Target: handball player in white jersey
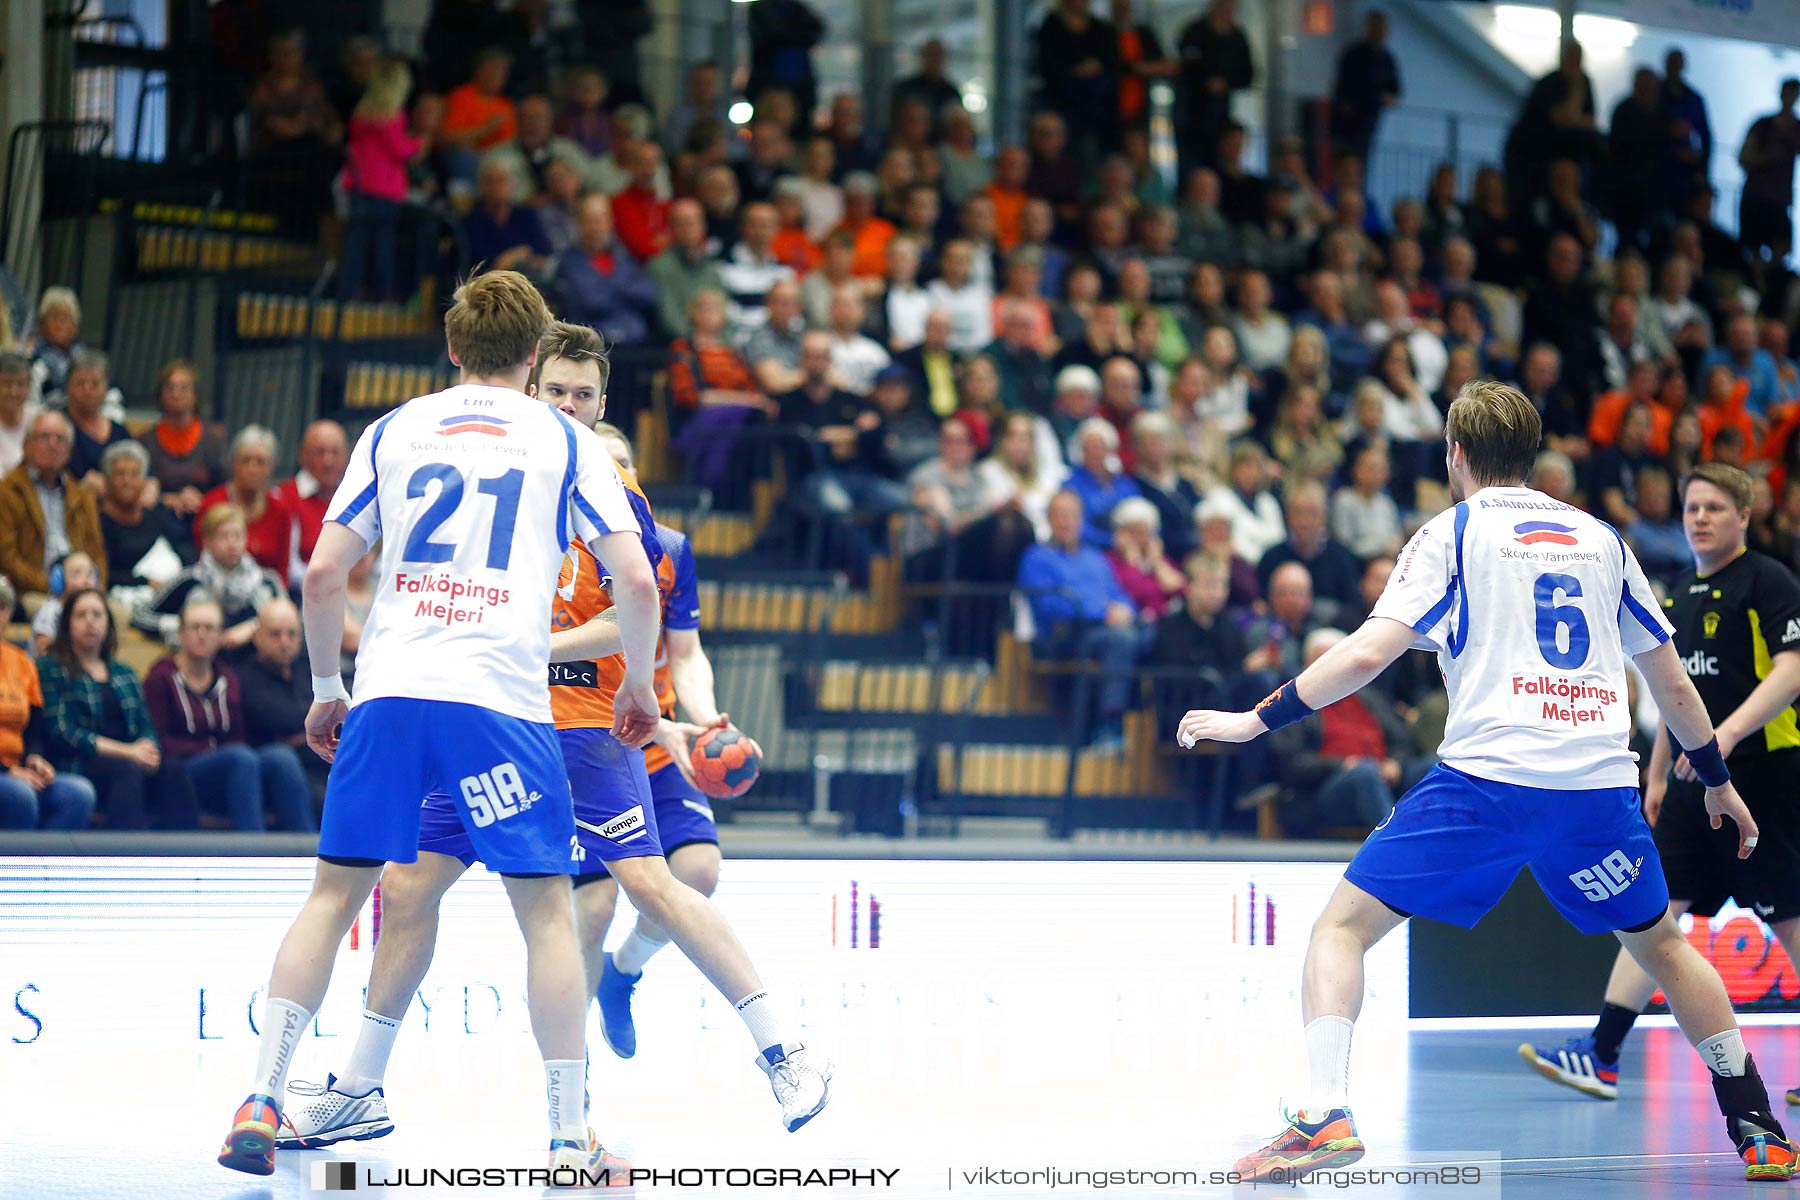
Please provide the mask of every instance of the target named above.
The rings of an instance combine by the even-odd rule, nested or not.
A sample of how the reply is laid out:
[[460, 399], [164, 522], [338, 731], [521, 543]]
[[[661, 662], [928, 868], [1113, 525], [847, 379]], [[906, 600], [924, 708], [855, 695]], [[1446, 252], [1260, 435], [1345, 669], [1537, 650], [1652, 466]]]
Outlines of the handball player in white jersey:
[[1381, 937], [1415, 913], [1471, 928], [1499, 901], [1521, 867], [1528, 866], [1551, 902], [1582, 933], [1613, 932], [1666, 994], [1680, 1026], [1706, 1062], [1729, 1135], [1750, 1179], [1787, 1179], [1796, 1160], [1742, 1039], [1724, 985], [1667, 914], [1668, 893], [1651, 833], [1640, 812], [1624, 656], [1634, 658], [1667, 724], [1706, 787], [1705, 806], [1715, 827], [1727, 816], [1739, 826], [1739, 855], [1755, 850], [1757, 827], [1730, 781], [1704, 708], [1670, 641], [1670, 630], [1632, 552], [1605, 522], [1522, 485], [1541, 444], [1541, 423], [1532, 403], [1516, 389], [1486, 380], [1466, 384], [1447, 417], [1447, 465], [1455, 506], [1424, 525], [1402, 551], [1385, 592], [1363, 626], [1248, 713], [1193, 710], [1180, 723], [1179, 741], [1245, 742], [1335, 703], [1373, 680], [1411, 646], [1436, 651], [1451, 705], [1438, 767], [1406, 795], [1360, 849], [1312, 932], [1301, 991], [1310, 1077], [1304, 1106], [1270, 1144], [1240, 1160], [1237, 1170], [1253, 1180], [1342, 1166], [1363, 1156], [1347, 1096], [1351, 1032], [1363, 998], [1363, 956]]
[[[641, 746], [654, 733], [660, 712], [652, 683], [660, 598], [635, 517], [605, 446], [561, 412], [524, 394], [550, 314], [537, 290], [517, 272], [490, 272], [460, 287], [445, 320], [450, 357], [462, 370], [460, 385], [411, 401], [369, 426], [356, 445], [306, 573], [304, 614], [316, 699], [306, 723], [309, 746], [336, 765], [327, 791], [314, 887], [278, 952], [261, 1017], [257, 1072], [219, 1156], [222, 1165], [251, 1174], [271, 1175], [285, 1078], [297, 1044], [325, 996], [337, 948], [387, 863], [415, 861], [422, 800], [436, 790], [458, 798], [458, 814], [482, 861], [502, 876], [527, 944], [527, 991], [531, 1023], [546, 1064], [552, 1179], [562, 1184], [613, 1165], [586, 1126], [584, 1092], [586, 987], [571, 898], [575, 829], [568, 777], [551, 722], [547, 677], [550, 608], [562, 555], [572, 538], [585, 542], [610, 573], [627, 670], [616, 699], [614, 733], [626, 746]], [[378, 538], [384, 547], [381, 579], [359, 652], [353, 701], [337, 675], [348, 570]]]

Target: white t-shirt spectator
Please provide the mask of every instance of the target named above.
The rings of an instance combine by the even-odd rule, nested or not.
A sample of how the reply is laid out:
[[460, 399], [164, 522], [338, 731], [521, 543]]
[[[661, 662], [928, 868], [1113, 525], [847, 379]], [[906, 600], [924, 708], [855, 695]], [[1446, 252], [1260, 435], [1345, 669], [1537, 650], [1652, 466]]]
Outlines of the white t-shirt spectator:
[[891, 363], [890, 355], [875, 341], [861, 333], [841, 338], [833, 334], [831, 355], [833, 367], [844, 381], [845, 389], [858, 395], [867, 396], [872, 392], [876, 376]]
[[992, 320], [993, 290], [971, 282], [960, 288], [952, 288], [939, 278], [925, 288], [932, 307], [945, 309], [952, 321], [952, 330], [949, 341], [952, 349], [970, 353], [977, 352], [993, 341]]
[[1399, 541], [1402, 533], [1401, 519], [1396, 503], [1386, 491], [1377, 491], [1373, 497], [1366, 498], [1353, 488], [1346, 487], [1339, 490], [1332, 500], [1331, 535], [1347, 547], [1357, 558], [1366, 560], [1387, 555]]
[[1403, 334], [1383, 321], [1374, 321], [1365, 326], [1364, 340], [1378, 351], [1392, 337], [1398, 335], [1404, 336], [1412, 362], [1414, 376], [1427, 392], [1435, 393], [1441, 384], [1448, 365], [1448, 352], [1442, 340], [1423, 326], [1415, 326]]
[[1399, 441], [1433, 441], [1441, 437], [1444, 431], [1444, 416], [1421, 383], [1416, 382], [1410, 397], [1400, 397], [1382, 383], [1383, 415], [1383, 429], [1387, 436]]
[[1224, 436], [1236, 436], [1250, 429], [1252, 421], [1248, 406], [1249, 394], [1248, 380], [1242, 375], [1234, 374], [1200, 397], [1195, 406], [1196, 413], [1203, 418], [1212, 421]]
[[42, 411], [40, 405], [28, 400], [24, 406], [20, 423], [15, 429], [0, 423], [0, 475], [10, 471], [22, 461], [23, 442], [33, 420]]
[[1286, 317], [1272, 310], [1264, 313], [1260, 323], [1252, 324], [1240, 316], [1232, 317], [1231, 328], [1236, 337], [1243, 363], [1251, 370], [1260, 373], [1284, 367], [1292, 340], [1292, 329]]
[[1198, 521], [1216, 514], [1223, 516], [1231, 522], [1233, 554], [1249, 563], [1259, 563], [1266, 552], [1286, 539], [1287, 533], [1280, 505], [1268, 490], [1257, 493], [1248, 504], [1229, 486], [1221, 485], [1208, 490], [1195, 516]]
[[905, 350], [923, 341], [927, 315], [933, 306], [931, 296], [924, 288], [915, 285], [907, 288], [890, 286], [884, 300], [889, 333], [889, 344]]
[[844, 201], [841, 189], [835, 184], [818, 182], [810, 179], [803, 179], [802, 206], [804, 227], [809, 237], [816, 242], [822, 242], [826, 236], [842, 222], [844, 213]]

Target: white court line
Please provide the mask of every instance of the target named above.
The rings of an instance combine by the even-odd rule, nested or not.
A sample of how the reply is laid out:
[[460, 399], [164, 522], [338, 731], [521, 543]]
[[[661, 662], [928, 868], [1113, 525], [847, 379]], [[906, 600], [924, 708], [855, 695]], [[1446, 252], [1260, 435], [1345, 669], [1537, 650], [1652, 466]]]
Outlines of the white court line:
[[[1596, 1012], [1587, 1014], [1554, 1016], [1462, 1017], [1413, 1017], [1408, 1020], [1409, 1030], [1416, 1032], [1479, 1030], [1515, 1030], [1576, 1029], [1591, 1028], [1596, 1020]], [[1740, 1026], [1773, 1027], [1800, 1025], [1800, 1013], [1741, 1013], [1736, 1017]], [[1639, 1017], [1636, 1028], [1673, 1028], [1677, 1024], [1671, 1014], [1652, 1014]]]

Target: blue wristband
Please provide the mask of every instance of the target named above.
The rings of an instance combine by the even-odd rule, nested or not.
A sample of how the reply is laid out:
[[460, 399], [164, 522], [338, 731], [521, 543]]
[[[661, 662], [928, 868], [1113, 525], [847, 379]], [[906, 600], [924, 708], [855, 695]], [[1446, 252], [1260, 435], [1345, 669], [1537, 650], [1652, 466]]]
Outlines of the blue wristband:
[[1689, 763], [1704, 786], [1714, 789], [1730, 782], [1730, 774], [1722, 756], [1715, 735], [1705, 746], [1684, 751]]
[[1313, 714], [1314, 710], [1306, 705], [1298, 696], [1296, 681], [1290, 680], [1268, 696], [1257, 707], [1256, 712], [1269, 731], [1275, 731], [1297, 722]]

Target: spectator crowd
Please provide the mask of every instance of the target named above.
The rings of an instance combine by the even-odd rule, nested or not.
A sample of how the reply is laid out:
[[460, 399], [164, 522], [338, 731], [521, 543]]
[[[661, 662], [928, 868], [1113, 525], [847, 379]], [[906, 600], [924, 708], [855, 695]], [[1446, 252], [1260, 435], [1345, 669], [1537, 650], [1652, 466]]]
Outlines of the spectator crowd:
[[[616, 54], [578, 56], [444, 12], [488, 11], [484, 0], [438, 1], [427, 61], [407, 63], [355, 42], [337, 73], [316, 71], [298, 34], [275, 34], [245, 93], [256, 145], [302, 140], [338, 155], [329, 188], [349, 218], [339, 257], [346, 297], [395, 298], [406, 290], [392, 229], [405, 205], [435, 205], [457, 223], [471, 262], [527, 272], [560, 313], [628, 346], [666, 347], [666, 413], [692, 479], [730, 495], [745, 439], [779, 433], [789, 521], [824, 529], [828, 564], [862, 575], [873, 553], [900, 555], [910, 580], [1017, 585], [1040, 656], [1101, 664], [1093, 741], [1118, 745], [1138, 664], [1190, 669], [1224, 703], [1297, 671], [1369, 611], [1406, 536], [1448, 502], [1442, 442], [1446, 406], [1473, 377], [1513, 381], [1540, 410], [1546, 435], [1532, 485], [1604, 516], [1663, 580], [1687, 568], [1676, 482], [1696, 462], [1727, 461], [1754, 474], [1751, 545], [1800, 567], [1800, 376], [1788, 342], [1800, 295], [1787, 268], [1800, 81], [1779, 84], [1778, 107], [1744, 134], [1738, 235], [1716, 223], [1707, 112], [1678, 51], [1639, 72], [1603, 130], [1577, 44], [1528, 92], [1499, 162], [1465, 180], [1447, 163], [1385, 207], [1365, 186], [1383, 115], [1404, 93], [1381, 13], [1344, 52], [1332, 91], [1329, 148], [1277, 140], [1257, 168], [1230, 101], [1257, 78], [1233, 0], [1214, 0], [1168, 50], [1127, 1], [1059, 0], [1036, 28], [1037, 101], [1022, 145], [983, 146], [941, 41], [928, 41], [873, 121], [855, 91], [820, 97], [809, 57], [826, 28], [801, 0], [763, 0], [752, 9], [748, 121], [727, 121], [728, 73], [712, 61], [689, 66], [680, 103], [656, 114]], [[322, 763], [295, 762], [292, 591], [344, 462], [345, 432], [329, 421], [308, 428], [293, 479], [272, 483], [280, 452], [264, 429], [224, 430], [201, 418], [195, 368], [172, 362], [157, 378], [155, 426], [132, 438], [103, 354], [81, 342], [77, 297], [54, 287], [41, 296], [20, 350], [0, 356], [0, 569], [28, 604], [61, 593], [36, 675], [20, 747], [0, 755], [51, 823], [97, 803], [109, 821], [185, 823], [210, 810], [244, 826], [305, 827]], [[1285, 787], [1298, 826], [1377, 822], [1428, 747], [1435, 675], [1402, 663], [1322, 735], [1248, 768], [1243, 788]], [[174, 647], [140, 686], [109, 652], [121, 623]], [[1174, 88], [1178, 178], [1156, 168], [1150, 148], [1151, 87]], [[103, 736], [62, 728], [78, 712]], [[72, 587], [76, 555], [96, 582]]]

